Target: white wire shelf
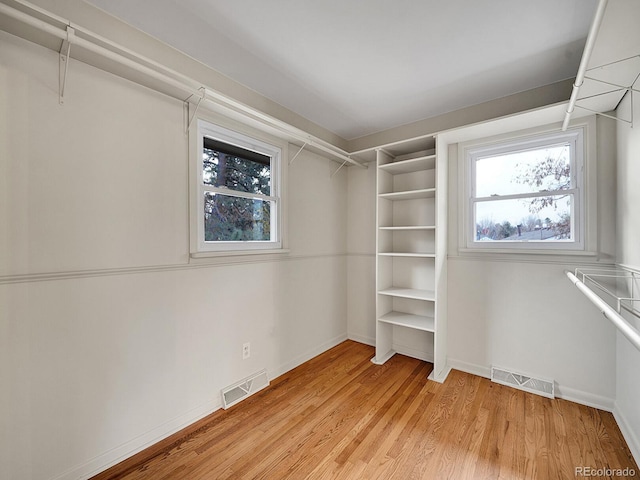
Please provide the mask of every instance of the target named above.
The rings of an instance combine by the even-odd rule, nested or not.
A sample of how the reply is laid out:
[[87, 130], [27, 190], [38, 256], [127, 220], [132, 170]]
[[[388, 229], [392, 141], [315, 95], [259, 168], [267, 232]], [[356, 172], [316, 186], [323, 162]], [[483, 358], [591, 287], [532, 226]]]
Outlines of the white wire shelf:
[[640, 273], [632, 270], [621, 267], [613, 268], [576, 268], [574, 273], [575, 277], [587, 286], [600, 292], [605, 294], [609, 300], [613, 302], [616, 312], [620, 313], [624, 310], [640, 318]]
[[640, 331], [620, 314], [625, 311], [640, 319], [640, 272], [627, 268], [617, 266], [606, 268], [576, 268], [574, 272], [566, 272], [567, 276], [574, 284], [618, 329], [636, 348], [640, 351]]

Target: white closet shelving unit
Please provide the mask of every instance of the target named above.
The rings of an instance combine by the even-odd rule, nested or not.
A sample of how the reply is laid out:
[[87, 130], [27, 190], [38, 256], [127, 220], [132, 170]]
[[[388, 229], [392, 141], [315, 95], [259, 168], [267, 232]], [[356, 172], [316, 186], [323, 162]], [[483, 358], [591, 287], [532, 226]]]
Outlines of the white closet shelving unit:
[[[408, 329], [420, 332], [419, 336], [428, 340], [414, 356], [434, 362], [434, 370], [430, 378], [441, 381], [446, 377], [446, 225], [446, 167], [438, 166], [434, 137], [428, 137], [418, 142], [410, 141], [380, 148], [376, 152], [377, 181], [376, 322], [376, 355], [372, 361], [377, 364], [383, 364], [396, 353], [396, 343], [394, 339], [400, 329]], [[417, 144], [423, 149], [415, 151]]]

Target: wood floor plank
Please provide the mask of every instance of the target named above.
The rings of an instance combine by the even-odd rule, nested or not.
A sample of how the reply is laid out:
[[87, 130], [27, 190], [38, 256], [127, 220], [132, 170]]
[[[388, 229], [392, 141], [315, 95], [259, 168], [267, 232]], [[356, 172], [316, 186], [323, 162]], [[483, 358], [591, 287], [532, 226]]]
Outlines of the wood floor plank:
[[461, 390], [454, 404], [452, 404], [452, 417], [446, 428], [437, 436], [437, 444], [447, 443], [451, 448], [438, 448], [433, 452], [433, 457], [428, 466], [421, 474], [422, 477], [429, 478], [450, 478], [452, 470], [458, 460], [462, 444], [471, 416], [471, 412], [474, 408], [478, 381], [478, 377], [460, 375], [455, 371], [456, 381], [460, 386]]
[[608, 452], [607, 459], [613, 462], [614, 454], [617, 461], [618, 468], [623, 468], [626, 466], [633, 464], [633, 458], [631, 452], [625, 442], [621, 432], [617, 425], [612, 413], [598, 410], [598, 413], [606, 431], [607, 437], [605, 449]]
[[374, 353], [371, 347], [347, 340], [273, 381], [269, 387], [226, 411], [220, 411], [128, 460], [96, 476], [94, 480], [251, 479], [367, 480], [448, 479], [575, 479], [575, 467], [634, 469], [636, 479], [640, 480], [639, 470], [611, 414], [563, 400], [551, 400], [493, 383], [486, 379], [453, 370], [444, 384], [427, 381], [432, 365], [397, 354], [381, 366], [369, 362]]
[[[302, 478], [311, 465], [328, 454], [334, 444], [330, 440], [338, 441], [344, 448], [348, 448], [355, 439], [360, 431], [366, 428], [376, 418], [376, 413], [386, 401], [394, 395], [397, 388], [393, 387], [394, 383], [387, 389], [375, 388], [376, 384], [367, 382], [371, 376], [380, 374], [379, 378], [383, 378], [390, 372], [383, 372], [370, 364], [369, 368], [359, 376], [348, 387], [354, 390], [346, 395], [333, 396], [329, 402], [335, 401], [335, 406], [328, 403], [323, 406], [323, 410], [318, 412], [317, 418], [311, 418], [308, 423], [314, 426], [298, 445], [295, 451], [283, 451], [279, 458], [273, 462], [267, 471], [274, 478], [282, 478], [289, 475], [295, 478]], [[372, 407], [367, 412], [360, 408], [366, 398]], [[240, 472], [250, 478], [254, 472], [249, 470]], [[391, 380], [396, 383], [403, 381], [403, 376]], [[404, 375], [412, 373], [407, 370]], [[301, 448], [303, 445], [310, 448]]]
[[500, 469], [499, 467], [500, 453], [498, 447], [503, 439], [505, 428], [505, 418], [503, 414], [503, 402], [507, 397], [508, 393], [503, 386], [491, 384], [489, 389], [485, 398], [485, 407], [488, 411], [488, 418], [479, 451], [479, 460], [474, 471], [475, 478], [498, 478]]
[[572, 465], [572, 458], [569, 446], [569, 440], [567, 437], [567, 421], [562, 410], [559, 407], [560, 402], [551, 402], [552, 409], [551, 420], [553, 423], [555, 435], [551, 440], [552, 443], [550, 449], [551, 457], [554, 464], [554, 470], [560, 473], [562, 465]]

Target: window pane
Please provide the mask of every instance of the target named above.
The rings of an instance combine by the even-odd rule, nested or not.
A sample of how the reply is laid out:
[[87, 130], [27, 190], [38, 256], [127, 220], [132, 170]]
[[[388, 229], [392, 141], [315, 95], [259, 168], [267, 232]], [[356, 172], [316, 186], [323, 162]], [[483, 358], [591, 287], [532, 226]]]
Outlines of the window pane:
[[571, 222], [571, 209], [572, 195], [557, 195], [555, 196], [521, 199], [488, 201], [475, 203], [475, 241], [556, 241], [565, 240], [572, 241]]
[[497, 195], [504, 195], [571, 189], [570, 160], [571, 149], [570, 144], [556, 146], [476, 159], [476, 197], [482, 198]]
[[267, 156], [205, 138], [203, 152], [203, 184], [219, 187], [224, 187], [238, 191], [267, 195], [271, 195], [271, 158]]
[[271, 241], [271, 202], [258, 199], [252, 199], [218, 194], [205, 191], [204, 198], [204, 221], [205, 241], [209, 242], [218, 241]]

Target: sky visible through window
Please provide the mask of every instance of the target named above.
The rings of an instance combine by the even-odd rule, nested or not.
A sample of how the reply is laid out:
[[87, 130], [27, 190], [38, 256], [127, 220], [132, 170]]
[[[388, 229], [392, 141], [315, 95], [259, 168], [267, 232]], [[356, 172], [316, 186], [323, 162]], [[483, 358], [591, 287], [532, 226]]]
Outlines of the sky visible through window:
[[[555, 146], [494, 156], [477, 158], [475, 166], [475, 198], [490, 198], [490, 201], [475, 203], [475, 215], [476, 227], [480, 226], [478, 240], [482, 239], [484, 230], [490, 225], [509, 223], [514, 227], [518, 225], [528, 226], [527, 230], [532, 230], [537, 222], [536, 231], [566, 223], [571, 213], [571, 196], [561, 192], [571, 188], [570, 175], [570, 145], [565, 144]], [[546, 191], [555, 192], [547, 197], [529, 197], [514, 199], [501, 199], [500, 196], [537, 193]], [[537, 239], [529, 235], [530, 240]], [[540, 240], [546, 239], [542, 235]]]

